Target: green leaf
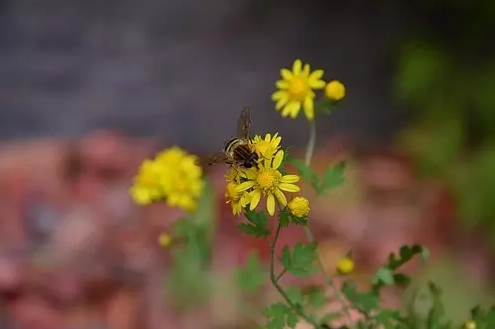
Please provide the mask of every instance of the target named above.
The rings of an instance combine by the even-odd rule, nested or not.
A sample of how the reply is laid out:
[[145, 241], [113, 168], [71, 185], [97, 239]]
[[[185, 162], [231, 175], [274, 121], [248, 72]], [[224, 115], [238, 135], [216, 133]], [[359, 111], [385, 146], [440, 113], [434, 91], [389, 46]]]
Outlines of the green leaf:
[[395, 283], [393, 271], [386, 267], [381, 267], [375, 274], [372, 280], [373, 285], [377, 285], [382, 283], [386, 285], [392, 285]]
[[396, 254], [392, 253], [389, 255], [388, 262], [386, 266], [388, 268], [391, 270], [395, 270], [406, 263], [414, 257], [415, 255], [420, 254], [423, 258], [428, 257], [429, 253], [427, 249], [420, 245], [415, 245], [409, 246], [405, 245], [400, 248], [399, 254], [398, 258]]
[[287, 315], [286, 320], [286, 325], [290, 328], [294, 328], [296, 327], [298, 322], [298, 318], [297, 314], [293, 313], [291, 313]]
[[290, 301], [295, 305], [303, 305], [303, 295], [301, 291], [298, 287], [294, 286], [289, 286], [285, 291], [286, 294]]
[[318, 175], [309, 167], [302, 161], [296, 158], [295, 158], [290, 161], [291, 164], [295, 166], [298, 172], [306, 182], [310, 183], [314, 186], [318, 186], [320, 184], [319, 181]]
[[346, 164], [343, 160], [333, 167], [327, 167], [325, 170], [324, 174], [323, 185], [325, 189], [329, 189], [334, 188], [339, 186], [344, 182], [345, 178], [345, 172]]
[[368, 292], [364, 293], [362, 292], [358, 292], [355, 283], [350, 282], [346, 281], [342, 286], [341, 290], [344, 294], [354, 305], [357, 309], [366, 314], [369, 314], [372, 310], [377, 308], [379, 304], [379, 297], [376, 293], [372, 292]]
[[246, 207], [246, 218], [249, 223], [242, 223], [238, 225], [239, 229], [249, 235], [252, 235], [258, 238], [261, 237], [266, 237], [270, 234], [270, 230], [267, 228], [268, 220], [266, 213], [262, 211], [258, 212], [250, 210], [249, 207]]
[[269, 320], [266, 327], [268, 329], [284, 329], [285, 326], [288, 326], [292, 328], [297, 324], [297, 315], [293, 314], [293, 311], [289, 307], [284, 304], [280, 303], [275, 303], [269, 307], [264, 310], [264, 314]]
[[404, 274], [400, 273], [396, 273], [393, 277], [394, 277], [394, 282], [398, 285], [404, 287], [408, 287], [411, 281], [411, 278], [408, 276]]
[[305, 276], [309, 276], [315, 273], [318, 269], [315, 265], [315, 261], [317, 260], [316, 243], [303, 244], [302, 242], [298, 242], [294, 247], [292, 253], [289, 248], [290, 247], [285, 246], [282, 252], [282, 256], [280, 261], [286, 270], [291, 273], [295, 276], [301, 277]]
[[378, 312], [378, 313], [374, 318], [377, 323], [383, 325], [385, 329], [393, 329], [397, 328], [397, 322], [403, 322], [404, 320], [399, 312], [395, 310], [383, 309]]
[[328, 313], [324, 315], [319, 322], [321, 328], [330, 328], [327, 324], [332, 322], [341, 317], [342, 315], [338, 313]]
[[312, 287], [304, 291], [303, 295], [304, 295], [306, 300], [310, 306], [315, 308], [318, 309], [322, 307], [326, 304], [327, 300], [327, 298], [325, 294], [321, 288], [317, 287]]
[[278, 213], [279, 224], [283, 227], [288, 227], [290, 223], [290, 213], [286, 208]]
[[240, 267], [236, 269], [235, 274], [236, 280], [239, 286], [244, 290], [248, 292], [256, 292], [267, 280], [268, 276], [263, 270], [260, 262], [258, 252], [256, 251], [252, 251], [244, 267]]

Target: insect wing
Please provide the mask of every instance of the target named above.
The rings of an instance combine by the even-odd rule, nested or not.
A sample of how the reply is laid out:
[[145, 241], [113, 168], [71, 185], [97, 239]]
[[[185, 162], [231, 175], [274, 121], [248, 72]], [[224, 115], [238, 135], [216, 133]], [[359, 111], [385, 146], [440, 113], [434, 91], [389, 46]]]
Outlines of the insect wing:
[[250, 109], [251, 108], [247, 107], [242, 110], [242, 111], [238, 120], [237, 127], [237, 136], [247, 140], [249, 140], [250, 136], [250, 128], [251, 122]]
[[221, 152], [217, 152], [210, 156], [202, 158], [199, 161], [201, 166], [209, 166], [220, 163], [230, 163], [229, 159], [225, 153]]

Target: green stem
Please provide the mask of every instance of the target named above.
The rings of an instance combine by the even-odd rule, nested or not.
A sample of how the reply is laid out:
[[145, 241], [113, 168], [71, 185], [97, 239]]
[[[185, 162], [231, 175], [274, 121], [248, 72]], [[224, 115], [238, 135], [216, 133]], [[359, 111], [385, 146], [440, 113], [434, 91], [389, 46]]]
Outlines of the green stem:
[[310, 319], [302, 310], [292, 303], [292, 302], [284, 291], [282, 287], [278, 283], [278, 281], [285, 272], [284, 270], [277, 278], [274, 273], [275, 253], [275, 249], [282, 227], [280, 224], [278, 224], [275, 236], [273, 241], [270, 245], [270, 243], [266, 237], [266, 241], [270, 250], [271, 259], [270, 262], [270, 278], [271, 282], [276, 289], [284, 299], [291, 309], [300, 317], [317, 328], [319, 327], [317, 323]]
[[[326, 281], [328, 285], [334, 289], [336, 297], [341, 300], [343, 304], [343, 308], [349, 320], [351, 320], [350, 311], [347, 305], [345, 300], [340, 292], [340, 290], [335, 287], [333, 280], [330, 274], [325, 270], [318, 252], [317, 259], [317, 264], [320, 269], [323, 273]], [[306, 150], [305, 159], [305, 166], [310, 167], [312, 159], [314, 153], [316, 138], [316, 127], [315, 120], [310, 121], [310, 135]], [[310, 243], [317, 243], [308, 224], [307, 226], [304, 226], [305, 233], [307, 238]]]

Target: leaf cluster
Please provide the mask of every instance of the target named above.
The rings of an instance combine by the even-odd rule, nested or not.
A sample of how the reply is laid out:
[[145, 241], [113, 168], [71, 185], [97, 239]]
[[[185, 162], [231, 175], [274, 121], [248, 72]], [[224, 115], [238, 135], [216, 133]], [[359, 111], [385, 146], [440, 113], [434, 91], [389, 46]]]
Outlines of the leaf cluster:
[[298, 159], [294, 158], [290, 159], [290, 163], [295, 166], [298, 172], [306, 182], [310, 183], [318, 195], [322, 195], [323, 194], [330, 189], [335, 188], [339, 186], [344, 182], [345, 176], [345, 171], [346, 165], [345, 161], [341, 161], [334, 165], [330, 165], [326, 167], [322, 177], [319, 176], [312, 168], [308, 166], [302, 161]]

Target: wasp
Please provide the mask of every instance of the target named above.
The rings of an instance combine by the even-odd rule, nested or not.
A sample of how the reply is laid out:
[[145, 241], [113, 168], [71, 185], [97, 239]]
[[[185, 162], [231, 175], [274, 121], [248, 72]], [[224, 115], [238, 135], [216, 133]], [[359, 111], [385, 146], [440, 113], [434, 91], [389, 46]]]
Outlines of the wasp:
[[207, 165], [215, 165], [213, 164], [223, 163], [240, 166], [246, 168], [258, 167], [258, 155], [253, 149], [250, 138], [250, 128], [251, 122], [250, 109], [247, 107], [242, 110], [237, 123], [237, 127], [236, 136], [231, 138], [224, 142], [223, 148], [223, 152], [218, 152], [207, 158], [201, 161]]

